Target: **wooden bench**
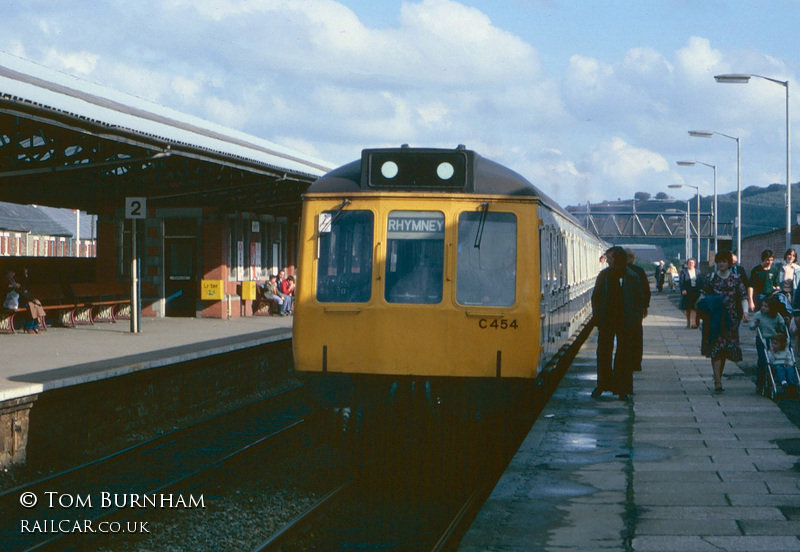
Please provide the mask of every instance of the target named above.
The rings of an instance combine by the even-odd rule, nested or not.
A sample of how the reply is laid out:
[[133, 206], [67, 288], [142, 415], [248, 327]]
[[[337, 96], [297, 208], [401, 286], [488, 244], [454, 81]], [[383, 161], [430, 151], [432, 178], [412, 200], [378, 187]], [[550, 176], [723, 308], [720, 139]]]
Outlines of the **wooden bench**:
[[[45, 316], [39, 317], [39, 329], [47, 331], [47, 316], [55, 313], [55, 322], [65, 326], [74, 326], [73, 320], [73, 312], [76, 306], [64, 293], [60, 284], [37, 284], [29, 287], [29, 295], [40, 301]], [[15, 333], [17, 329], [14, 323], [14, 319], [18, 314], [28, 312], [28, 308], [20, 308], [13, 311], [3, 308], [0, 317], [0, 333]]]
[[123, 282], [87, 282], [83, 283], [75, 283], [70, 286], [72, 297], [77, 305], [74, 311], [74, 324], [93, 324], [97, 322], [114, 322], [118, 319], [130, 319], [131, 308], [130, 303], [130, 285]]
[[16, 333], [16, 329], [14, 325], [14, 319], [17, 314], [26, 312], [29, 310], [25, 308], [20, 308], [13, 310], [4, 308], [0, 308], [0, 333], [8, 333], [12, 334]]
[[64, 291], [62, 284], [38, 284], [30, 287], [31, 295], [39, 300], [46, 314], [44, 318], [40, 320], [40, 329], [47, 329], [47, 318], [53, 319], [55, 325], [67, 327], [75, 327], [74, 315], [74, 311], [81, 304], [74, 302]]
[[260, 298], [253, 301], [253, 316], [268, 316], [277, 315], [279, 311], [278, 310], [279, 305], [273, 300], [268, 300]]

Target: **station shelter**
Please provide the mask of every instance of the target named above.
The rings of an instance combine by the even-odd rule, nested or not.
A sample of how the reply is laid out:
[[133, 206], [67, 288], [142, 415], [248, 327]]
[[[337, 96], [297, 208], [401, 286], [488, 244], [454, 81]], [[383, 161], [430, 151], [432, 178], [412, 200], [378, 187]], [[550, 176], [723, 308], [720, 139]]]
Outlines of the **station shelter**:
[[[295, 269], [298, 225], [301, 209], [301, 194], [316, 179], [334, 166], [270, 142], [159, 106], [153, 103], [50, 70], [8, 54], [0, 53], [0, 201], [84, 210], [97, 216], [96, 258], [78, 260], [93, 265], [64, 269], [55, 258], [37, 265], [36, 278], [69, 285], [72, 277], [131, 283], [132, 266], [137, 266], [143, 316], [231, 317], [252, 314], [252, 283], [267, 280], [268, 274], [286, 266], [290, 275]], [[135, 242], [137, 263], [133, 264]]]

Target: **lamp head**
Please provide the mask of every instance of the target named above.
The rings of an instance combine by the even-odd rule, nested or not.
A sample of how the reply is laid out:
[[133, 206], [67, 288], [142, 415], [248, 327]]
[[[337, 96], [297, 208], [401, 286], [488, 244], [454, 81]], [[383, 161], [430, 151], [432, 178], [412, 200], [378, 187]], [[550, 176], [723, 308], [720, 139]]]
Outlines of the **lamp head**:
[[722, 75], [715, 75], [715, 80], [720, 83], [727, 83], [744, 84], [748, 83], [752, 75], [748, 74], [724, 74]]
[[712, 137], [714, 133], [713, 131], [703, 130], [690, 130], [688, 132], [691, 137], [701, 137], [710, 138]]
[[676, 189], [679, 189], [683, 187], [683, 184], [670, 184], [669, 183], [668, 188]]
[[682, 166], [693, 166], [697, 163], [694, 161], [676, 161], [677, 165]]

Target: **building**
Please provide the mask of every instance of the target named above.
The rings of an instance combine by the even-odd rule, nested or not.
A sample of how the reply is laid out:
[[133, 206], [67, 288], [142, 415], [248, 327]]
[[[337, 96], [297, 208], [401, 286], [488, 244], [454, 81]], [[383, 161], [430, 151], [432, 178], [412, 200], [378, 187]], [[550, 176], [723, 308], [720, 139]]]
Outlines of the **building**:
[[22, 205], [0, 202], [0, 257], [94, 257], [96, 253], [96, 218], [84, 212], [33, 205]]

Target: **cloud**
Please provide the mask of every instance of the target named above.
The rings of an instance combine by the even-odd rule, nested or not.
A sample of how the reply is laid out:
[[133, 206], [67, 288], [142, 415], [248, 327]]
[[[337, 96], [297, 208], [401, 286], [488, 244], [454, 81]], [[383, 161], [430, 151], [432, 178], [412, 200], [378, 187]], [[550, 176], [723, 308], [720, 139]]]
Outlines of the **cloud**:
[[602, 175], [612, 180], [624, 183], [636, 183], [641, 179], [642, 175], [668, 171], [669, 164], [663, 156], [645, 149], [632, 146], [619, 137], [615, 137], [610, 141], [603, 144], [599, 150], [594, 153], [593, 158], [594, 165], [599, 168]]
[[[727, 139], [690, 139], [685, 131], [698, 127], [743, 137], [743, 186], [782, 180], [784, 118], [783, 89], [762, 79], [743, 86], [716, 84], [713, 74], [750, 71], [783, 79], [794, 77], [791, 65], [753, 48], [726, 49], [707, 36], [688, 36], [670, 49], [607, 28], [608, 44], [629, 44], [613, 56], [582, 42], [564, 44], [556, 57], [541, 37], [511, 33], [479, 9], [451, 0], [409, 0], [387, 4], [380, 25], [370, 25], [347, 7], [333, 0], [143, 0], [139, 2], [65, 3], [31, 0], [16, 5], [0, 22], [7, 49], [31, 60], [196, 116], [295, 147], [333, 163], [345, 163], [357, 158], [362, 148], [406, 144], [449, 148], [461, 143], [523, 174], [562, 204], [631, 196], [637, 191], [656, 193], [679, 178], [709, 180], [703, 171], [674, 171], [676, 159], [698, 159], [719, 164], [719, 184], [735, 182], [735, 148]], [[513, 7], [534, 18], [542, 3], [515, 1]], [[794, 95], [791, 112], [800, 114], [800, 96]], [[561, 65], [543, 66], [543, 58], [564, 60]], [[560, 5], [543, 0], [549, 14]]]

